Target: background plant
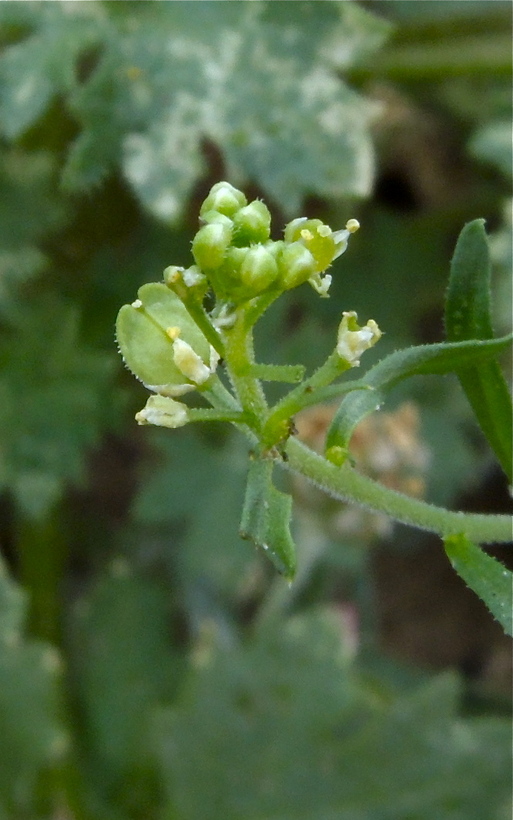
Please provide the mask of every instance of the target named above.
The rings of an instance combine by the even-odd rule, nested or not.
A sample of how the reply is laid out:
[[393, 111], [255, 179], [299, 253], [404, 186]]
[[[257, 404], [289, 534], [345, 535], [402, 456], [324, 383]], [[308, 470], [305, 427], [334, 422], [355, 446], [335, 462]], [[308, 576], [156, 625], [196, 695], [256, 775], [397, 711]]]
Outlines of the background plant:
[[[0, 585], [0, 816], [10, 817], [231, 817], [504, 817], [508, 788], [507, 703], [483, 701], [478, 678], [467, 690], [474, 698], [463, 702], [459, 677], [408, 671], [387, 662], [377, 648], [381, 609], [372, 556], [384, 554], [353, 534], [327, 532], [310, 507], [299, 509], [295, 534], [307, 573], [289, 593], [236, 533], [246, 467], [246, 448], [216, 425], [204, 430], [138, 430], [132, 421], [146, 394], [120, 367], [113, 345], [113, 322], [118, 308], [171, 263], [188, 266], [198, 204], [216, 179], [229, 177], [270, 202], [277, 226], [304, 212], [338, 227], [353, 215], [364, 225], [335, 275], [330, 300], [320, 300], [306, 287], [293, 291], [262, 319], [258, 361], [302, 362], [310, 369], [330, 352], [341, 308], [374, 317], [386, 332], [369, 364], [396, 348], [442, 338], [438, 323], [452, 249], [462, 224], [484, 215], [493, 240], [497, 335], [507, 334], [509, 153], [510, 89], [510, 9], [505, 3], [194, 3], [141, 3], [3, 3], [0, 7], [1, 220], [0, 227], [2, 549], [6, 566]], [[425, 494], [431, 502], [451, 504], [499, 473], [455, 379], [399, 384], [389, 409], [413, 398], [432, 457]], [[407, 547], [422, 563], [422, 541], [400, 528], [386, 551], [391, 561]], [[487, 639], [502, 647], [488, 621], [479, 657], [488, 659]], [[451, 657], [466, 672], [473, 649]], [[437, 621], [432, 633], [440, 646], [447, 630]], [[357, 659], [351, 625], [359, 612]], [[443, 594], [432, 608], [433, 618], [451, 596]], [[437, 564], [438, 547], [431, 547], [428, 566]]]

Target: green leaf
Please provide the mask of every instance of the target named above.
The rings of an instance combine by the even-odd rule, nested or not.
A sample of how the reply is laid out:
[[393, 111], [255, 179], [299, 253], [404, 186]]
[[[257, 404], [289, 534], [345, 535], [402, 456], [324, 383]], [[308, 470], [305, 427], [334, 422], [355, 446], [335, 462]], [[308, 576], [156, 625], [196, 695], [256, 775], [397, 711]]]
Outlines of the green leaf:
[[96, 4], [91, 4], [92, 8], [80, 6], [65, 8], [57, 4], [48, 6], [32, 5], [32, 23], [38, 27], [27, 38], [6, 48], [0, 57], [0, 121], [3, 134], [12, 139], [24, 133], [43, 113], [54, 96], [69, 90], [76, 84], [75, 66], [78, 56], [87, 48], [97, 43], [98, 33]]
[[294, 577], [296, 566], [295, 546], [290, 533], [290, 523], [292, 508], [292, 500], [289, 495], [277, 490], [272, 483], [273, 462], [262, 458], [254, 457], [250, 464], [240, 530], [241, 537], [251, 540], [264, 551], [279, 571], [290, 581]]
[[408, 693], [392, 691], [381, 679], [371, 680], [349, 664], [340, 617], [333, 612], [310, 612], [281, 623], [277, 629], [267, 628], [243, 644], [226, 646], [221, 635], [201, 643], [201, 662], [193, 667], [177, 705], [157, 713], [163, 779], [176, 816], [184, 820], [263, 820], [434, 820], [480, 820], [484, 817], [500, 817], [500, 807], [507, 804], [509, 789], [510, 733], [509, 720], [463, 719], [458, 716], [459, 687], [454, 675], [444, 675], [421, 683]]
[[42, 271], [48, 266], [47, 257], [38, 246], [43, 237], [49, 239], [52, 233], [65, 222], [66, 212], [62, 202], [58, 202], [55, 178], [56, 164], [50, 153], [42, 151], [24, 152], [17, 148], [6, 150], [0, 149], [0, 189], [2, 193], [0, 200], [0, 310], [4, 313], [8, 310], [16, 285], [23, 283]]
[[87, 451], [98, 439], [101, 431], [110, 421], [112, 393], [109, 389], [116, 356], [85, 347], [80, 339], [79, 316], [74, 306], [53, 298], [39, 298], [38, 303], [18, 302], [10, 307], [7, 325], [0, 339], [0, 360], [3, 366], [0, 378], [0, 423], [4, 434], [0, 454], [0, 486], [10, 488], [23, 514], [33, 517], [42, 517], [60, 497], [65, 485], [83, 478]]
[[401, 381], [412, 376], [444, 374], [459, 371], [461, 366], [477, 359], [488, 359], [498, 354], [512, 342], [510, 336], [478, 343], [474, 341], [416, 346], [392, 353], [368, 371], [364, 377], [356, 383], [360, 388], [366, 386], [370, 389], [353, 390], [341, 403], [329, 429], [326, 442], [327, 447], [337, 446], [346, 449], [352, 433], [359, 421], [380, 407], [384, 400], [386, 392]]
[[150, 741], [151, 710], [159, 700], [171, 697], [182, 667], [169, 644], [169, 597], [165, 588], [156, 582], [134, 576], [129, 565], [120, 558], [113, 562], [110, 572], [100, 579], [90, 594], [82, 599], [76, 608], [72, 623], [73, 645], [72, 662], [79, 710], [85, 727], [83, 747], [89, 758], [89, 763], [101, 790], [107, 792], [118, 788], [125, 798], [132, 793], [125, 785], [133, 783], [133, 799], [143, 799], [140, 789], [147, 777], [154, 787], [154, 780], [150, 776], [152, 769], [152, 753]]
[[369, 128], [377, 108], [346, 86], [337, 71], [378, 47], [389, 28], [383, 21], [346, 3], [291, 3], [274, 12], [274, 5], [197, 2], [193, 14], [185, 14], [181, 3], [152, 4], [135, 14], [127, 4], [122, 17], [113, 13], [111, 5], [104, 6], [112, 18], [111, 27], [105, 24], [103, 53], [91, 76], [71, 93], [69, 104], [83, 129], [71, 150], [64, 176], [67, 187], [81, 189], [100, 180], [121, 157], [122, 170], [142, 203], [156, 216], [167, 221], [178, 219], [204, 165], [201, 146], [205, 137], [221, 148], [231, 176], [251, 178], [288, 214], [294, 214], [307, 193], [329, 196], [366, 195], [372, 183], [374, 157]]
[[[446, 298], [445, 315], [446, 334], [449, 342], [459, 342], [470, 339], [489, 340], [493, 338], [490, 303], [490, 254], [483, 220], [475, 220], [466, 225], [460, 233], [451, 265], [450, 279]], [[483, 432], [488, 440], [509, 480], [513, 481], [513, 412], [511, 398], [499, 364], [495, 361], [481, 362], [457, 369], [458, 377]]]
[[445, 550], [454, 569], [462, 577], [465, 582], [483, 601], [492, 614], [499, 622], [507, 634], [513, 637], [513, 573], [469, 540], [465, 534], [449, 536], [444, 539]]
[[59, 761], [67, 746], [66, 734], [61, 724], [58, 690], [61, 666], [57, 652], [49, 645], [24, 639], [22, 631], [25, 609], [25, 595], [8, 577], [2, 563], [0, 563], [0, 735], [1, 739], [0, 764], [0, 817], [5, 810], [5, 817], [32, 816], [38, 774]]

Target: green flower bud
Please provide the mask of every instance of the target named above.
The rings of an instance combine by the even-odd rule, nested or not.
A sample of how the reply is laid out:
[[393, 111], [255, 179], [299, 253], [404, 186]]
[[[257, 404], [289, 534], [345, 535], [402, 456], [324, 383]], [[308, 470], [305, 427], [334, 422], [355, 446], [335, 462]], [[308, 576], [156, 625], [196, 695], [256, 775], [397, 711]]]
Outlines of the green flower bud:
[[174, 429], [183, 426], [189, 422], [189, 408], [185, 404], [176, 401], [169, 397], [158, 395], [152, 395], [148, 399], [144, 408], [136, 414], [135, 418], [139, 425], [154, 425]]
[[232, 229], [227, 225], [220, 222], [214, 222], [201, 227], [195, 237], [192, 244], [192, 251], [196, 264], [204, 271], [214, 270], [220, 267], [224, 260], [227, 248], [230, 244], [232, 236]]
[[214, 223], [218, 222], [226, 225], [232, 229], [233, 224], [233, 220], [229, 217], [218, 211], [214, 210], [210, 210], [201, 215], [201, 221], [206, 224]]
[[264, 242], [269, 238], [270, 234], [271, 215], [266, 205], [261, 200], [255, 200], [248, 205], [240, 209], [233, 217], [234, 233], [234, 243], [240, 246], [249, 245], [256, 243]]
[[240, 273], [242, 265], [249, 251], [247, 247], [243, 248], [235, 247], [230, 247], [227, 252], [223, 265], [219, 273], [221, 278], [225, 279], [227, 278], [236, 282], [240, 282]]
[[283, 249], [285, 246], [285, 242], [282, 240], [277, 240], [275, 241], [271, 240], [264, 243], [263, 247], [278, 261]]
[[293, 288], [308, 280], [316, 271], [316, 262], [311, 252], [300, 242], [294, 242], [284, 246], [278, 258], [278, 265], [281, 285], [285, 290]]
[[256, 294], [266, 289], [279, 275], [278, 265], [272, 254], [261, 245], [256, 245], [248, 250], [240, 269], [240, 275], [242, 282]]
[[247, 204], [247, 200], [243, 193], [227, 182], [223, 181], [214, 185], [211, 189], [207, 197], [201, 206], [200, 213], [201, 218], [206, 213], [213, 210], [230, 217]]
[[130, 305], [124, 305], [119, 312], [116, 325], [116, 333], [120, 351], [128, 367], [149, 389], [164, 395], [177, 396], [195, 389], [206, 381], [215, 368], [216, 362], [211, 346], [176, 295], [164, 283], [148, 283], [138, 290], [138, 299]]

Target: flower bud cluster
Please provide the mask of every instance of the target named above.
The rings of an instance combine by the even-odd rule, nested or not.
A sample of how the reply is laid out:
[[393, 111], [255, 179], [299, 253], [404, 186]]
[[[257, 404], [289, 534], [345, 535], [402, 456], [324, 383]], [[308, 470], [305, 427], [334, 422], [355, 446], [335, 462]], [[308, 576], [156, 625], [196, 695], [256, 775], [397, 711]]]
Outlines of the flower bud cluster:
[[357, 220], [349, 220], [345, 230], [335, 232], [320, 220], [303, 218], [295, 219], [286, 226], [283, 240], [274, 241], [270, 239], [271, 217], [267, 206], [258, 199], [248, 203], [244, 194], [227, 182], [220, 182], [213, 186], [199, 211], [202, 224], [192, 243], [192, 251], [197, 269], [204, 274], [218, 297], [226, 301], [240, 303], [272, 290], [283, 291], [296, 287], [308, 281], [320, 295], [326, 296], [332, 278], [324, 273], [334, 260], [345, 251], [349, 235], [359, 228]]

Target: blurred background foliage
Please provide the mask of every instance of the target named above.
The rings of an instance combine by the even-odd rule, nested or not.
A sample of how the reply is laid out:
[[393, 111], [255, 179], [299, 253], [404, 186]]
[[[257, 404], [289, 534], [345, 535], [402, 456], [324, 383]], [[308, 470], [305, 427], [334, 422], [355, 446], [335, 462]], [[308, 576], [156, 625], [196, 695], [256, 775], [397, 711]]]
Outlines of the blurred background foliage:
[[[477, 598], [454, 575], [437, 540], [328, 500], [298, 480], [293, 484], [300, 573], [290, 589], [237, 533], [246, 463], [245, 444], [219, 425], [170, 432], [138, 428], [132, 419], [146, 393], [122, 367], [112, 339], [116, 310], [169, 264], [187, 264], [199, 204], [212, 183], [224, 178], [269, 202], [276, 227], [297, 214], [321, 217], [335, 228], [354, 215], [364, 226], [336, 266], [330, 300], [318, 300], [307, 287], [288, 293], [264, 318], [258, 340], [261, 361], [318, 363], [331, 348], [341, 309], [376, 319], [386, 335], [364, 364], [401, 345], [442, 340], [442, 300], [454, 243], [464, 221], [485, 216], [494, 254], [496, 331], [508, 332], [511, 296], [511, 3], [374, 0], [366, 2], [5, 2], [0, 11], [0, 820], [456, 820], [502, 820], [510, 816], [509, 743], [511, 645]], [[362, 469], [392, 486], [442, 504], [481, 511], [508, 511], [507, 485], [477, 428], [455, 379], [414, 379], [396, 390], [388, 408], [355, 434], [354, 455]], [[297, 421], [303, 437], [316, 447], [333, 409], [322, 408]]]

